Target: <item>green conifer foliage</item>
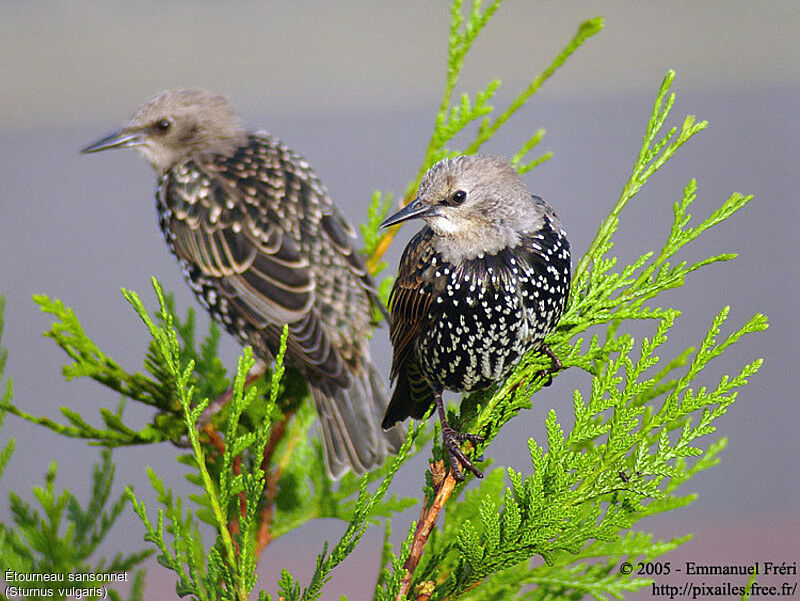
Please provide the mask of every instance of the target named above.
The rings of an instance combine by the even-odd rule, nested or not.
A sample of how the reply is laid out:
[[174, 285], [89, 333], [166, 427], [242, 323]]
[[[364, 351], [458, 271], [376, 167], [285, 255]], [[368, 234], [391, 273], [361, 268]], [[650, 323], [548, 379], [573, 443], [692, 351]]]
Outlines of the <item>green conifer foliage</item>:
[[[47, 335], [69, 355], [64, 378], [89, 377], [122, 397], [154, 408], [150, 424], [126, 423], [120, 409], [99, 408], [99, 416], [84, 416], [62, 407], [63, 422], [30, 414], [12, 401], [10, 381], [0, 401], [0, 422], [7, 411], [59, 434], [104, 446], [101, 461], [95, 468], [90, 501], [84, 508], [69, 491], [55, 492], [56, 463], [34, 495], [45, 514], [41, 515], [15, 493], [9, 495], [15, 523], [0, 526], [0, 565], [19, 571], [105, 571], [133, 569], [149, 554], [141, 550], [92, 563], [88, 561], [129, 500], [142, 523], [144, 537], [161, 564], [175, 573], [177, 594], [199, 600], [256, 599], [320, 600], [333, 570], [348, 558], [368, 527], [385, 528], [374, 599], [534, 599], [619, 598], [651, 581], [619, 572], [619, 562], [654, 558], [679, 546], [689, 535], [663, 541], [634, 528], [640, 518], [686, 506], [695, 496], [680, 494], [680, 485], [717, 462], [726, 438], [714, 436], [718, 421], [763, 362], [755, 359], [708, 387], [697, 384], [705, 369], [735, 343], [768, 325], [760, 313], [735, 326], [727, 326], [730, 308], [722, 305], [706, 331], [675, 356], [664, 356], [664, 346], [681, 310], [661, 304], [661, 293], [683, 286], [691, 274], [736, 255], [718, 254], [691, 264], [680, 257], [684, 247], [743, 208], [753, 197], [734, 192], [704, 219], [688, 214], [699, 188], [693, 178], [677, 196], [664, 240], [625, 266], [612, 254], [622, 212], [656, 171], [707, 124], [688, 115], [677, 125], [668, 125], [675, 95], [670, 91], [675, 74], [671, 70], [661, 82], [630, 177], [576, 269], [565, 316], [546, 341], [567, 367], [585, 373], [585, 385], [574, 391], [571, 414], [546, 413], [546, 440], [529, 439], [530, 466], [520, 471], [497, 466], [477, 486], [448, 482], [442, 469], [438, 427], [413, 426], [399, 454], [374, 472], [330, 482], [325, 471], [320, 443], [312, 434], [315, 417], [301, 373], [283, 364], [287, 330], [275, 362], [252, 387], [244, 384], [255, 361], [247, 348], [230, 377], [216, 355], [220, 332], [213, 324], [206, 335], [197, 336], [193, 310], [179, 319], [173, 299], [153, 280], [158, 306], [151, 315], [135, 292], [122, 291], [152, 336], [140, 372], [129, 373], [91, 341], [75, 314], [60, 301], [37, 295], [35, 302], [55, 319]], [[600, 17], [584, 22], [557, 57], [501, 110], [492, 105], [501, 81], [495, 79], [474, 94], [453, 98], [466, 56], [502, 2], [452, 1], [445, 88], [424, 157], [402, 196], [376, 190], [361, 229], [368, 263], [374, 274], [386, 269], [382, 257], [394, 234], [378, 228], [396, 198], [411, 199], [424, 172], [441, 157], [477, 152], [602, 25]], [[521, 409], [530, 407], [545, 382], [539, 374], [549, 360], [531, 352], [502, 386], [466, 397], [452, 417], [458, 428], [483, 435], [478, 454]], [[160, 443], [167, 440], [187, 450], [180, 458], [197, 493], [181, 498], [152, 470], [147, 470], [159, 507], [147, 506], [132, 489], [108, 504], [114, 474], [111, 447]], [[305, 583], [285, 570], [277, 583], [257, 582], [255, 566], [271, 541], [316, 518], [342, 519], [346, 531], [336, 543], [320, 542], [315, 571]], [[434, 439], [430, 469], [420, 476], [421, 498], [388, 494], [398, 468]], [[538, 128], [510, 155], [521, 174], [550, 158], [548, 151], [530, 158], [545, 132]], [[232, 385], [231, 402], [207, 423], [200, 419], [208, 404]], [[13, 439], [0, 448], [0, 475], [14, 452]], [[650, 336], [635, 340], [629, 327], [633, 322], [650, 326]], [[421, 503], [420, 521], [405, 524], [405, 508]], [[407, 532], [398, 548], [389, 543], [391, 530]], [[143, 576], [138, 575], [129, 598], [141, 598]], [[462, 131], [473, 135], [462, 147], [453, 144]], [[380, 288], [385, 298], [392, 276], [385, 276]], [[201, 534], [201, 523], [210, 526], [211, 540]]]

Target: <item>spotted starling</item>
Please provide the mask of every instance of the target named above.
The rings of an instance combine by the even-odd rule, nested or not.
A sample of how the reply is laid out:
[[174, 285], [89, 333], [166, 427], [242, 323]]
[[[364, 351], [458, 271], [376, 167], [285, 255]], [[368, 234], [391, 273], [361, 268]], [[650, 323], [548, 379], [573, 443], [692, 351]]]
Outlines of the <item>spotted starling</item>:
[[337, 478], [349, 467], [360, 473], [381, 463], [387, 452], [396, 452], [401, 442], [401, 430], [382, 431], [377, 424], [387, 404], [384, 385], [370, 358], [367, 343], [373, 307], [383, 308], [360, 254], [353, 248], [354, 232], [330, 200], [330, 196], [307, 162], [271, 135], [261, 132], [248, 132], [225, 97], [200, 90], [166, 91], [143, 104], [123, 128], [83, 149], [84, 154], [112, 148], [135, 147], [159, 174], [155, 198], [161, 231], [199, 301], [241, 344], [250, 344], [258, 357], [267, 362], [276, 354], [283, 325], [288, 324], [287, 358], [306, 375], [320, 420], [327, 472]]
[[545, 336], [554, 329], [562, 314], [570, 287], [571, 255], [566, 233], [552, 208], [540, 198], [530, 194], [516, 171], [506, 159], [488, 156], [462, 156], [439, 161], [422, 178], [416, 200], [383, 222], [384, 228], [414, 218], [421, 218], [428, 224], [411, 240], [404, 251], [389, 302], [391, 317], [390, 336], [394, 349], [391, 378], [397, 382], [382, 424], [385, 429], [410, 416], [420, 420], [434, 402], [442, 425], [443, 441], [449, 452], [452, 474], [459, 480], [464, 479], [459, 463], [481, 478], [481, 472], [466, 458], [458, 442], [465, 440], [479, 442], [481, 437], [456, 431], [448, 424], [442, 399], [443, 389], [466, 392], [482, 389], [505, 379], [525, 353], [535, 348], [550, 356], [555, 370], [562, 364], [544, 343]]

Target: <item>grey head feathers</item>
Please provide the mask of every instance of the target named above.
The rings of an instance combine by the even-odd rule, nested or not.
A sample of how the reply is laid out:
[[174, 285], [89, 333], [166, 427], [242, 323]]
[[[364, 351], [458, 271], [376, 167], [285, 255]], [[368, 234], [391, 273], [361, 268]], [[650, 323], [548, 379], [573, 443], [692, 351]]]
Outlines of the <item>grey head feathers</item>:
[[419, 186], [418, 203], [428, 208], [420, 214], [436, 235], [432, 243], [445, 260], [457, 264], [482, 254], [491, 255], [505, 248], [514, 248], [519, 244], [523, 235], [533, 233], [542, 228], [544, 214], [548, 215], [556, 228], [561, 227], [551, 208], [538, 197], [532, 197], [518, 173], [506, 158], [481, 155], [470, 155], [445, 159], [437, 163], [425, 174]]
[[247, 133], [239, 117], [226, 97], [198, 89], [184, 89], [164, 92], [145, 102], [121, 129], [84, 149], [85, 153], [119, 147], [135, 147], [157, 172], [162, 173], [187, 157], [206, 154], [228, 154], [246, 142]]

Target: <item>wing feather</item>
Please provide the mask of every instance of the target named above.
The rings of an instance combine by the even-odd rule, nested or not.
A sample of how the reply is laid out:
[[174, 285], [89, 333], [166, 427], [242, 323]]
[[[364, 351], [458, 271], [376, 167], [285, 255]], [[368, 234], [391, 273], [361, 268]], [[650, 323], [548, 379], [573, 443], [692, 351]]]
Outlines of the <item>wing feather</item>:
[[429, 326], [432, 308], [435, 300], [444, 289], [446, 282], [445, 276], [436, 276], [436, 270], [434, 261], [435, 251], [430, 243], [433, 233], [427, 226], [417, 234], [408, 245], [401, 259], [397, 277], [390, 295], [389, 304], [391, 314], [390, 337], [394, 350], [391, 372], [392, 381], [411, 358], [415, 340]]
[[[251, 137], [251, 145], [242, 151], [249, 159], [252, 170], [241, 169], [243, 157], [214, 157], [208, 161], [192, 160], [170, 173], [162, 187], [160, 201], [167, 205], [172, 248], [184, 265], [198, 269], [207, 283], [212, 283], [233, 309], [229, 312], [239, 318], [238, 323], [225, 324], [234, 334], [264, 351], [274, 353], [283, 323], [290, 326], [289, 350], [294, 360], [304, 366], [311, 376], [328, 379], [346, 386], [349, 379], [344, 363], [325, 328], [316, 305], [316, 276], [303, 246], [302, 209], [289, 202], [280, 205], [281, 196], [275, 193], [285, 187], [280, 166], [269, 168], [266, 153], [279, 151], [268, 147], [264, 138]], [[346, 257], [354, 254], [339, 230], [330, 227], [332, 247]], [[295, 180], [290, 187], [298, 190], [300, 176], [292, 176]], [[245, 326], [249, 328], [246, 334], [238, 330]]]

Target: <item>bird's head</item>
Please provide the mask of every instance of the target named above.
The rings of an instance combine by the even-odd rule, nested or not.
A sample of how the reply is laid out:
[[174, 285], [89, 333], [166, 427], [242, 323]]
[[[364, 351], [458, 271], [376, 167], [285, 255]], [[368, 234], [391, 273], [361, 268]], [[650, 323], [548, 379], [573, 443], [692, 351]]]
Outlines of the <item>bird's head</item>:
[[83, 149], [82, 153], [90, 153], [112, 148], [135, 147], [159, 173], [164, 172], [186, 157], [200, 153], [223, 153], [230, 152], [245, 141], [246, 133], [238, 116], [226, 98], [200, 89], [188, 89], [163, 92], [144, 103], [121, 129]]
[[424, 218], [439, 239], [437, 246], [454, 260], [472, 258], [480, 254], [494, 254], [503, 248], [519, 245], [520, 234], [534, 232], [542, 226], [542, 210], [533, 200], [520, 176], [507, 159], [493, 156], [470, 155], [445, 159], [432, 166], [422, 178], [416, 199], [383, 222], [384, 227], [394, 225], [413, 218]]

